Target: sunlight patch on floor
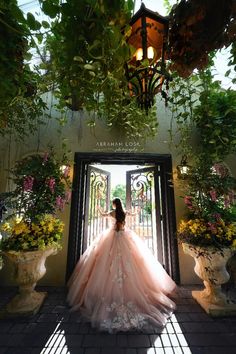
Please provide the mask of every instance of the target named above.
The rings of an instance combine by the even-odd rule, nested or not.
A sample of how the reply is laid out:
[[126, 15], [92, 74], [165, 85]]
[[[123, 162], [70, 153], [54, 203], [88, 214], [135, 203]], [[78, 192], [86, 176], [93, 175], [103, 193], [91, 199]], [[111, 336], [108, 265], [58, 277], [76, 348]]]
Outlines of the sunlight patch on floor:
[[[192, 354], [181, 328], [175, 315], [173, 314], [171, 318], [168, 322], [166, 326], [161, 334], [148, 334], [152, 337], [157, 336], [152, 341], [152, 347], [146, 348], [147, 354]], [[76, 348], [81, 354], [86, 351], [86, 348], [81, 348], [80, 344], [76, 347], [75, 342], [73, 348], [68, 348], [68, 345], [66, 341], [66, 335], [64, 330], [60, 329], [61, 324], [58, 323], [54, 331], [51, 335], [46, 343], [44, 348], [41, 350], [40, 354], [71, 354]], [[78, 335], [80, 335], [79, 328], [78, 326]], [[133, 336], [135, 334], [130, 334]], [[129, 334], [126, 335], [129, 337]], [[136, 334], [138, 336], [140, 334]], [[98, 332], [97, 334], [99, 336]], [[122, 352], [122, 346], [121, 349]]]

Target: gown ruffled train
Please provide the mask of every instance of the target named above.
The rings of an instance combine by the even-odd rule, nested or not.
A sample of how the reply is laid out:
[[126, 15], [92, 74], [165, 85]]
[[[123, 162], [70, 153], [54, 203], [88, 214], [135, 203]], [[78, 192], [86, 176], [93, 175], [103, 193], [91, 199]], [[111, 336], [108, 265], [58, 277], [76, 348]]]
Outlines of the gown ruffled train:
[[176, 285], [137, 234], [130, 230], [125, 228], [121, 231], [116, 231], [113, 224], [111, 228], [104, 231], [102, 235], [95, 240], [82, 256], [77, 264], [71, 277], [68, 283], [69, 288], [67, 299], [72, 311], [79, 310], [82, 315], [91, 322], [92, 326], [98, 329], [111, 332], [135, 330], [144, 331], [154, 327], [164, 327], [168, 318], [175, 309], [175, 304], [168, 296], [176, 290]]

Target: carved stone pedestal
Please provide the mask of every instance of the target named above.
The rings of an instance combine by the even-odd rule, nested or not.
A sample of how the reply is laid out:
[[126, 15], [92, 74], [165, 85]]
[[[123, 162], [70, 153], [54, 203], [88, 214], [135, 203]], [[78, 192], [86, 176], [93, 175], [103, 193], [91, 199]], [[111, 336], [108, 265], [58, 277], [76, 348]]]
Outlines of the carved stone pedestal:
[[38, 280], [42, 278], [46, 274], [45, 262], [47, 257], [53, 254], [57, 254], [57, 250], [53, 248], [48, 248], [50, 249], [36, 251], [24, 252], [17, 252], [11, 251], [2, 253], [13, 263], [15, 274], [15, 279], [19, 287], [18, 293], [6, 306], [0, 313], [0, 317], [7, 317], [26, 316], [33, 315], [38, 312], [47, 294], [46, 292], [36, 292], [34, 289]]
[[193, 291], [192, 294], [193, 298], [198, 302], [207, 313], [214, 317], [231, 316], [236, 315], [236, 305], [230, 302], [226, 295], [222, 292], [221, 285], [225, 283], [229, 280], [230, 276], [226, 269], [226, 265], [228, 261], [233, 254], [233, 251], [229, 248], [223, 248], [221, 251], [212, 247], [204, 247], [194, 246], [186, 243], [182, 243], [184, 253], [188, 254], [194, 258], [195, 262], [194, 271], [203, 281], [205, 287], [203, 291]]

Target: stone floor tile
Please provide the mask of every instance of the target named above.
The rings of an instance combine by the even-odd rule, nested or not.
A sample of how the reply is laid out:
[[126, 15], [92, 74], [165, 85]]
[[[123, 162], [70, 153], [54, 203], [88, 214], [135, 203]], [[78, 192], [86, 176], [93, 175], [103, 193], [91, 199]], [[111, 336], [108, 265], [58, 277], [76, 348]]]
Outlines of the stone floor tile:
[[101, 348], [101, 354], [126, 354], [126, 350], [123, 348], [117, 348], [113, 347], [115, 348]]
[[203, 322], [201, 321], [209, 322], [213, 322], [214, 320], [214, 319], [205, 313], [195, 313], [189, 312], [188, 315], [190, 319], [190, 321]]
[[185, 347], [189, 346], [188, 345], [187, 340], [186, 342], [185, 334], [181, 333], [176, 333], [176, 335], [180, 344], [180, 346]]
[[195, 303], [196, 304], [182, 304], [178, 305], [175, 312], [176, 314], [181, 313], [190, 313], [188, 312], [195, 313], [203, 313], [203, 311], [201, 307]]
[[57, 322], [58, 318], [58, 314], [44, 313], [45, 314], [41, 314], [38, 319], [37, 322], [53, 322], [53, 323]]
[[23, 333], [30, 333], [34, 332], [37, 327], [38, 324], [33, 322], [34, 323], [27, 323], [25, 327], [24, 328]]
[[27, 325], [26, 323], [15, 323], [17, 324], [13, 324], [13, 326], [9, 329], [8, 333], [20, 333], [24, 332], [25, 329]]
[[160, 335], [159, 336], [151, 335], [149, 336], [151, 345], [152, 346], [156, 348], [160, 348], [162, 347], [162, 343]]
[[125, 354], [137, 354], [137, 350], [134, 348], [126, 348]]
[[174, 347], [178, 347], [180, 344], [178, 338], [176, 334], [170, 334], [168, 335], [172, 346]]
[[[182, 333], [183, 332], [182, 323], [180, 325], [178, 322], [174, 322], [172, 323], [175, 333]], [[187, 323], [189, 323], [188, 321]]]
[[138, 348], [141, 347], [145, 347], [147, 348], [151, 346], [150, 340], [148, 335], [139, 334], [135, 334], [137, 335], [128, 335], [128, 344], [130, 347], [134, 347]]
[[22, 334], [0, 334], [0, 345], [3, 346], [12, 346], [16, 347], [20, 345], [21, 345], [24, 335]]
[[125, 334], [117, 334], [116, 337], [116, 343], [118, 347], [128, 347], [128, 336]]
[[84, 335], [83, 341], [82, 345], [84, 346], [82, 347], [97, 347], [98, 345], [98, 337], [95, 333], [94, 335], [86, 334], [88, 335]]
[[5, 322], [0, 322], [0, 334], [5, 333], [7, 333], [13, 325], [12, 322], [7, 322], [3, 321]]
[[[174, 354], [184, 354], [183, 349], [183, 348], [178, 346], [174, 346], [173, 349]], [[188, 354], [191, 354], [190, 350]], [[188, 352], [184, 353], [187, 354], [187, 353]], [[165, 349], [166, 351], [166, 348]]]
[[10, 347], [6, 352], [6, 354], [32, 354], [33, 348], [30, 347], [18, 348], [13, 347], [15, 348]]
[[31, 334], [37, 336], [38, 333], [47, 333], [49, 335], [57, 331], [57, 328], [60, 326], [56, 323], [51, 323], [44, 322], [46, 323], [36, 323], [32, 332], [34, 332]]
[[82, 342], [83, 347], [115, 347], [116, 345], [116, 335], [102, 334], [96, 333], [98, 334], [89, 334], [84, 336], [84, 337], [83, 344]]
[[222, 347], [192, 347], [191, 350], [191, 354], [234, 354], [235, 352], [235, 347], [230, 347], [226, 348]]
[[175, 354], [174, 349], [175, 348], [169, 347], [165, 347], [164, 350], [165, 354]]
[[78, 333], [83, 334], [80, 329], [80, 325], [77, 323], [71, 323], [67, 322], [65, 323], [60, 323], [59, 328], [58, 326], [57, 331], [65, 333], [65, 335], [68, 334], [76, 334]]
[[0, 354], [6, 354], [6, 353], [8, 349], [8, 347], [0, 347]]
[[71, 350], [66, 347], [62, 348], [58, 348], [54, 347], [56, 348], [45, 348], [41, 351], [38, 353], [36, 352], [35, 354], [84, 354], [84, 353], [83, 349], [81, 349], [75, 348]]
[[181, 347], [183, 354], [192, 354], [192, 353], [191, 349], [187, 346], [185, 347], [183, 346]]
[[44, 348], [50, 339], [51, 335], [52, 334], [45, 332], [41, 332], [43, 333], [38, 333], [34, 334], [30, 333], [26, 334], [22, 340], [21, 346], [24, 347], [39, 347]]
[[84, 350], [84, 354], [100, 354], [101, 351], [100, 348], [87, 348]]
[[54, 313], [60, 313], [64, 314], [65, 313], [69, 313], [69, 310], [67, 306], [63, 306], [61, 305], [59, 306], [54, 306], [51, 312]]
[[154, 348], [138, 348], [137, 350], [137, 354], [156, 354], [156, 352]]
[[175, 313], [174, 316], [171, 317], [171, 321], [173, 322], [177, 322], [180, 323], [185, 321], [188, 322], [186, 321], [191, 321], [191, 319], [189, 315], [189, 313]]
[[213, 322], [209, 327], [209, 323], [201, 322], [191, 323], [193, 322], [187, 322], [185, 323], [181, 323], [181, 325], [183, 329], [184, 332], [189, 333], [187, 332], [202, 333], [224, 333], [229, 331], [229, 330], [226, 324], [222, 323], [217, 323]]
[[209, 333], [186, 333], [184, 336], [190, 347], [191, 346], [222, 346], [226, 347], [232, 345], [232, 342], [229, 340], [233, 337], [224, 337], [220, 334], [217, 335]]
[[163, 347], [167, 346], [167, 347], [171, 346], [171, 344], [170, 339], [168, 334], [161, 334], [160, 339], [161, 337], [161, 341], [163, 345]]
[[64, 336], [64, 340], [66, 344], [67, 347], [80, 347], [82, 344], [83, 339], [83, 335], [79, 334], [69, 334]]
[[173, 324], [170, 322], [171, 323], [167, 323], [166, 328], [166, 332], [170, 334], [171, 333], [175, 333], [175, 330]]

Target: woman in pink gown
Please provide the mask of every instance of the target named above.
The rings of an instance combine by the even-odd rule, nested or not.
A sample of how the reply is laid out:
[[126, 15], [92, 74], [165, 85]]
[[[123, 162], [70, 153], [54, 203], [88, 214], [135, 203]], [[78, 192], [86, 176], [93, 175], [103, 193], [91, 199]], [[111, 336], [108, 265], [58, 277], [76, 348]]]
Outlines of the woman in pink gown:
[[91, 322], [93, 327], [110, 332], [137, 330], [145, 331], [154, 327], [163, 327], [175, 308], [175, 303], [167, 296], [174, 292], [176, 285], [137, 234], [125, 227], [125, 218], [128, 212], [124, 212], [120, 199], [116, 197], [113, 201], [114, 210], [108, 213], [102, 213], [110, 218], [112, 226], [94, 240], [79, 260], [69, 281], [68, 301], [73, 311], [79, 310], [82, 315]]

